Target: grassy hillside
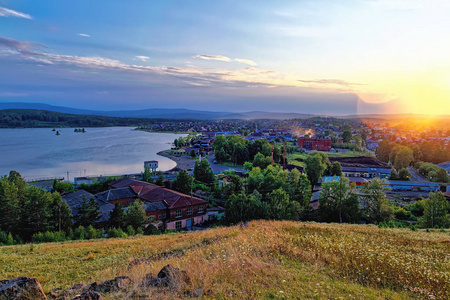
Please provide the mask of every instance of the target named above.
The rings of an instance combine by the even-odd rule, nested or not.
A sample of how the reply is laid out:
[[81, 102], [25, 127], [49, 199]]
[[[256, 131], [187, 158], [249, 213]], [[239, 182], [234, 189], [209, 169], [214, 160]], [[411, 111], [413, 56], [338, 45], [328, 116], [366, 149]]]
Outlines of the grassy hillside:
[[[396, 299], [425, 298], [446, 299], [450, 297], [450, 236], [448, 232], [433, 231], [429, 232], [397, 229], [382, 229], [372, 226], [325, 224], [282, 221], [254, 221], [244, 228], [237, 227], [222, 228], [200, 232], [174, 234], [170, 235], [33, 245], [7, 246], [0, 248], [0, 279], [22, 276], [37, 277], [46, 292], [55, 287], [67, 288], [75, 284], [106, 280], [121, 275], [126, 275], [137, 281], [147, 273], [155, 274], [165, 265], [170, 264], [186, 271], [192, 279], [191, 289], [200, 286], [211, 292], [203, 298], [220, 299], [297, 299]], [[156, 293], [152, 297], [164, 299], [177, 298], [169, 291], [141, 290], [137, 286], [135, 291], [119, 294], [103, 294], [108, 299], [119, 299], [139, 295]], [[129, 262], [135, 258], [149, 257], [163, 252], [167, 254], [154, 257], [149, 264], [128, 268]]]

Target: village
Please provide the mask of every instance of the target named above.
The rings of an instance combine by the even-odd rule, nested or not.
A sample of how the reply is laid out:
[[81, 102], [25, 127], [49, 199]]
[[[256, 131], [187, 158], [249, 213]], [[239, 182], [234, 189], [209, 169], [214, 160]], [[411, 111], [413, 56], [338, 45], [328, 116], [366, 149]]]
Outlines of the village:
[[[128, 174], [107, 183], [107, 190], [94, 194], [81, 189], [68, 193], [63, 191], [62, 199], [67, 202], [74, 216], [77, 212], [77, 207], [86, 199], [96, 199], [101, 213], [97, 226], [107, 228], [110, 214], [116, 203], [120, 203], [125, 209], [136, 200], [142, 201], [146, 216], [146, 222], [161, 231], [170, 230], [201, 230], [216, 224], [220, 224], [227, 212], [225, 208], [230, 194], [223, 193], [229, 184], [235, 184], [235, 177], [239, 177], [245, 191], [251, 167], [240, 161], [220, 158], [215, 144], [218, 139], [239, 137], [244, 143], [254, 143], [258, 140], [273, 146], [266, 155], [269, 160], [268, 164], [279, 164], [283, 170], [291, 171], [295, 169], [301, 174], [307, 174], [305, 161], [308, 156], [317, 152], [326, 154], [330, 163], [338, 164], [341, 170], [339, 174], [322, 173], [317, 183], [311, 182], [311, 197], [305, 201], [313, 211], [319, 210], [322, 185], [345, 178], [349, 185], [359, 190], [369, 186], [374, 178], [383, 180], [384, 191], [390, 202], [401, 208], [429, 197], [430, 193], [440, 191], [449, 199], [450, 195], [450, 186], [447, 179], [450, 174], [450, 161], [439, 163], [435, 167], [446, 171], [446, 177], [439, 182], [421, 172], [411, 159], [403, 168], [396, 169], [391, 161], [381, 161], [376, 153], [379, 144], [386, 138], [393, 139], [392, 143], [399, 142], [432, 142], [437, 143], [448, 152], [449, 137], [440, 132], [432, 136], [421, 134], [408, 134], [380, 125], [323, 118], [313, 120], [289, 121], [205, 122], [180, 123], [176, 125], [160, 129], [188, 130], [189, 136], [183, 139], [175, 140], [171, 148], [158, 154], [176, 161], [177, 166], [169, 171], [162, 172], [158, 171], [158, 161], [146, 161], [143, 167], [151, 174]], [[195, 175], [196, 163], [205, 160], [213, 177], [210, 182], [202, 182]], [[183, 170], [194, 179], [190, 189], [182, 193], [176, 187], [179, 173]], [[105, 181], [108, 177], [74, 177], [74, 187], [85, 186]], [[407, 174], [402, 179], [397, 173]], [[415, 220], [410, 220], [410, 224], [415, 224]], [[229, 131], [210, 131], [225, 129]]]

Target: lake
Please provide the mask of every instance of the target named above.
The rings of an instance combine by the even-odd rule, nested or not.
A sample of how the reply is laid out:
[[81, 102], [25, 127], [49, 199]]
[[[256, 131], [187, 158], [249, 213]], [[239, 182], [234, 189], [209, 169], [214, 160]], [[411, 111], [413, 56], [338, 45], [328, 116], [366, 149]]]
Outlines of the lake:
[[159, 160], [159, 170], [164, 171], [176, 167], [176, 162], [156, 154], [163, 150], [170, 149], [173, 140], [181, 136], [187, 136], [182, 134], [158, 133], [152, 133], [135, 130], [129, 127], [107, 127], [105, 128], [85, 128], [87, 133], [76, 133], [73, 128], [56, 129], [62, 134], [58, 135], [50, 128], [0, 129], [0, 176], [7, 175], [12, 170], [18, 171], [25, 179], [32, 179], [48, 177], [67, 177], [68, 171], [70, 181], [79, 176], [118, 175], [143, 172], [144, 161], [151, 160]]

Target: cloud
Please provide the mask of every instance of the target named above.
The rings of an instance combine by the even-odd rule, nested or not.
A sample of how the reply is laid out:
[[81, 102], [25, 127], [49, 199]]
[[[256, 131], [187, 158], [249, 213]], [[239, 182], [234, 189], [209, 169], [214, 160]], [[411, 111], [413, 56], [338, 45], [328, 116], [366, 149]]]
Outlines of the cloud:
[[227, 57], [220, 55], [197, 55], [193, 57], [195, 58], [199, 58], [207, 60], [213, 60], [224, 61], [228, 62], [232, 60], [231, 59]]
[[88, 34], [83, 33], [79, 33], [76, 35], [83, 37], [91, 38], [89, 37], [92, 37]]
[[28, 14], [12, 10], [7, 8], [1, 7], [0, 8], [0, 17], [15, 17], [28, 19], [32, 19], [32, 17]]
[[151, 57], [145, 56], [136, 56], [134, 57], [144, 62], [148, 61], [150, 58]]
[[237, 58], [235, 59], [234, 60], [241, 63], [246, 64], [253, 66], [255, 66], [258, 64], [254, 62], [254, 61], [246, 59], [241, 59]]
[[26, 41], [25, 42], [12, 39], [3, 37], [0, 37], [0, 55], [1, 53], [12, 54], [21, 54], [27, 56], [32, 56], [39, 55], [40, 48], [47, 48], [43, 45]]
[[343, 80], [337, 79], [319, 79], [317, 80], [298, 80], [296, 81], [308, 84], [323, 85], [336, 85], [347, 86], [360, 85], [364, 85], [360, 83], [356, 83], [348, 82]]

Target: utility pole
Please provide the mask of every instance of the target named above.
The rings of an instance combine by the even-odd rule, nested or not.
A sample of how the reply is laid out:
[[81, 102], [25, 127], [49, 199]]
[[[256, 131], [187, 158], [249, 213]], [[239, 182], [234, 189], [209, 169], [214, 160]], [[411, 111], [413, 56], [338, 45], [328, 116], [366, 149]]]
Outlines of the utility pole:
[[59, 207], [59, 227], [58, 225], [59, 229], [59, 232], [61, 232], [61, 203], [60, 201], [58, 205]]
[[339, 197], [340, 201], [339, 206], [339, 215], [341, 225], [342, 223], [342, 176], [341, 174], [339, 181], [339, 187], [340, 193]]

